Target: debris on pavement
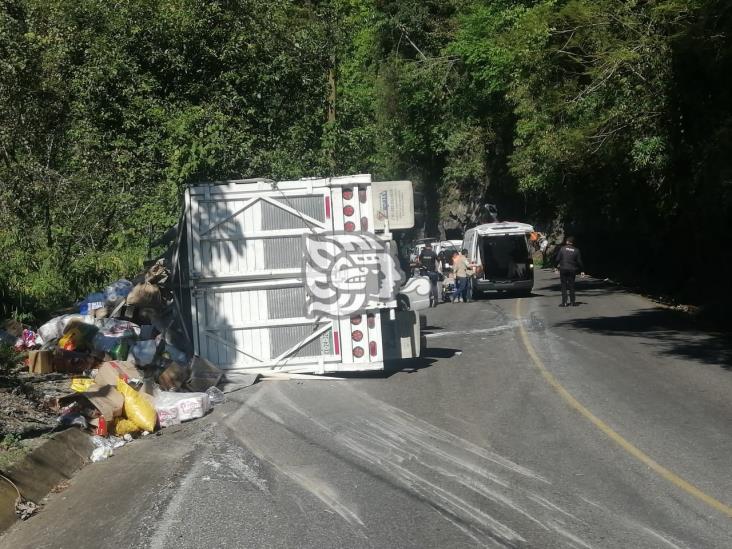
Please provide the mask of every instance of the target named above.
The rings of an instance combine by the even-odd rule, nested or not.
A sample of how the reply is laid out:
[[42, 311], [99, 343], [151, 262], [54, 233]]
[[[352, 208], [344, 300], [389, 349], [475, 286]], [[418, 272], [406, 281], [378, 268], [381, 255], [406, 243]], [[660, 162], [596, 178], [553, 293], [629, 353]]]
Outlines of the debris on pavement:
[[39, 506], [33, 502], [24, 498], [15, 483], [4, 475], [0, 474], [1, 479], [11, 485], [17, 494], [15, 501], [15, 513], [19, 520], [26, 520], [36, 513], [38, 510]]
[[198, 391], [202, 392], [207, 390], [208, 388], [217, 386], [220, 382], [223, 376], [223, 372], [207, 360], [198, 356], [194, 356], [190, 366], [190, 377], [187, 383], [188, 387], [191, 391]]
[[208, 388], [205, 392], [208, 395], [211, 405], [214, 406], [225, 403], [226, 399], [225, 394], [221, 390], [214, 386]]
[[161, 427], [166, 427], [179, 424], [184, 421], [202, 417], [212, 408], [208, 393], [181, 393], [158, 391], [154, 397], [154, 404], [157, 411], [159, 422]]
[[105, 460], [113, 455], [114, 451], [114, 444], [108, 439], [101, 436], [95, 436], [91, 438], [95, 447], [89, 459], [93, 462], [97, 462]]
[[15, 510], [16, 514], [20, 520], [26, 520], [35, 514], [38, 510], [39, 506], [33, 502], [25, 499], [19, 496], [16, 501]]
[[111, 457], [115, 449], [141, 436], [145, 436], [162, 428], [202, 417], [215, 405], [225, 402], [225, 395], [217, 386], [225, 382], [223, 371], [194, 353], [169, 285], [170, 273], [162, 258], [133, 280], [120, 279], [110, 284], [101, 291], [89, 294], [77, 304], [77, 311], [51, 318], [36, 330], [14, 319], [0, 322], [0, 359], [0, 437], [9, 434], [25, 438], [66, 428], [78, 428], [90, 434], [95, 446], [90, 458], [94, 463]]

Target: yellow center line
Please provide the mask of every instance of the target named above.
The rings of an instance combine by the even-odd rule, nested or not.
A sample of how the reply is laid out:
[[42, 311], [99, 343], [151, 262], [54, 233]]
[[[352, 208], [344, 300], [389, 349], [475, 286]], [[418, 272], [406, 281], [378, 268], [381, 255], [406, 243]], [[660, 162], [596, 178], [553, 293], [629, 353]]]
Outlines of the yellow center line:
[[[529, 339], [528, 334], [523, 323], [519, 322], [518, 327], [524, 345], [534, 364], [548, 383], [562, 398], [567, 404], [578, 412], [624, 450], [662, 477], [690, 495], [694, 497], [716, 510], [732, 518], [732, 507], [712, 497], [678, 475], [658, 463], [618, 433], [584, 406], [562, 386], [555, 376], [548, 370], [539, 357]], [[522, 300], [518, 299], [516, 303], [516, 317], [520, 322], [521, 316], [521, 306]]]

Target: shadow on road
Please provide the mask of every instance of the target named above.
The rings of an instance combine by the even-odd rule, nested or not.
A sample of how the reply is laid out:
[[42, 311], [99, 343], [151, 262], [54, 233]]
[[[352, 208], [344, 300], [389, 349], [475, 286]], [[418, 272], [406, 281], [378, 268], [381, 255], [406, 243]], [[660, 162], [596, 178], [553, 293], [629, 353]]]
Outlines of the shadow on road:
[[389, 377], [399, 372], [411, 373], [415, 373], [419, 371], [432, 366], [440, 359], [452, 358], [461, 352], [457, 349], [436, 347], [428, 347], [422, 350], [422, 354], [419, 358], [409, 359], [388, 364], [385, 368], [384, 376]]
[[[582, 279], [578, 278], [575, 284], [576, 292], [595, 296], [621, 293], [625, 290], [617, 284], [607, 281], [592, 279]], [[561, 286], [558, 280], [541, 285], [537, 290], [552, 292], [560, 296], [561, 290]]]
[[472, 301], [493, 301], [510, 300], [522, 297], [528, 298], [541, 296], [541, 294], [533, 293], [527, 294], [505, 290], [487, 290], [489, 291], [474, 293]]
[[353, 372], [340, 372], [334, 375], [345, 378], [352, 379], [371, 379], [373, 378], [384, 379], [388, 378], [397, 373], [415, 373], [419, 371], [430, 367], [441, 359], [451, 358], [462, 352], [460, 350], [451, 348], [429, 347], [423, 350], [422, 355], [418, 358], [390, 361], [386, 362], [383, 371]]
[[610, 336], [631, 337], [641, 337], [649, 340], [648, 345], [657, 347], [662, 355], [679, 357], [706, 364], [718, 365], [727, 370], [732, 372], [732, 344], [730, 334], [717, 332], [708, 332], [700, 330], [690, 319], [677, 312], [659, 309], [637, 311], [629, 315], [610, 317], [598, 317], [573, 319], [558, 323], [557, 326], [578, 329]]

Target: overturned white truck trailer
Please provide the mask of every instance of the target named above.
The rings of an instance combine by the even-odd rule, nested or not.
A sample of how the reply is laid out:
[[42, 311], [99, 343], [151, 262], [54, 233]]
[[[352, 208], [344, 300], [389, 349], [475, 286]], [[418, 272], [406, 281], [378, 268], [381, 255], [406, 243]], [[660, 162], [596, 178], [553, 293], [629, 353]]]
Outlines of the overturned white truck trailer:
[[429, 283], [424, 279], [412, 279], [406, 286], [396, 258], [390, 230], [412, 227], [414, 220], [411, 182], [372, 182], [369, 174], [343, 177], [276, 182], [269, 180], [244, 180], [197, 184], [186, 189], [185, 219], [187, 256], [180, 259], [190, 297], [192, 338], [195, 352], [225, 370], [256, 373], [280, 372], [307, 373], [383, 370], [385, 361], [419, 356], [422, 343], [418, 311], [428, 305]]

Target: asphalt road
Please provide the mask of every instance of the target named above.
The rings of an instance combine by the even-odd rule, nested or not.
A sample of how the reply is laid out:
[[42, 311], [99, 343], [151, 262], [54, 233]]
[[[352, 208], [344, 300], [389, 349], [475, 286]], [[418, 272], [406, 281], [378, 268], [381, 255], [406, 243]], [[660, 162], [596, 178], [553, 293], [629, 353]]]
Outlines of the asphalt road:
[[107, 461], [86, 467], [63, 492], [51, 495], [42, 512], [0, 538], [0, 546], [14, 549], [126, 547], [172, 548], [349, 547], [367, 548], [486, 547], [511, 548], [732, 548], [732, 355], [725, 337], [696, 330], [687, 319], [641, 298], [595, 280], [580, 282], [579, 308], [558, 308], [557, 278], [549, 272], [539, 272], [534, 296], [521, 299], [495, 297], [467, 304], [447, 304], [428, 312], [428, 348], [425, 358], [405, 363], [385, 375], [336, 381], [268, 381], [229, 395], [228, 402], [206, 418], [136, 441]]

